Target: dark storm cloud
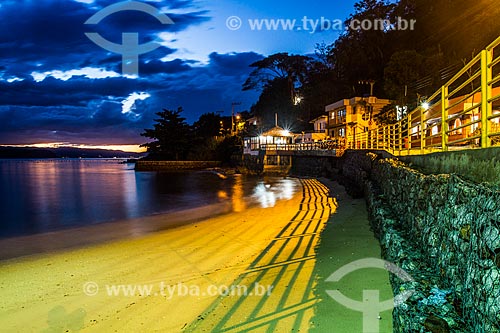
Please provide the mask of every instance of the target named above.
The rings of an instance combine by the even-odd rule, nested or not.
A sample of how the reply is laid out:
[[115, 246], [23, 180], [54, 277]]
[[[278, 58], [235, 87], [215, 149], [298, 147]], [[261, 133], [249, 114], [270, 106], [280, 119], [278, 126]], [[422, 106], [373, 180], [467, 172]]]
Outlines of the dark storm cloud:
[[27, 68], [36, 68], [37, 64], [42, 64], [46, 67], [59, 67], [63, 64], [72, 65], [79, 62], [81, 58], [76, 56], [89, 49], [92, 44], [83, 34], [83, 23], [91, 13], [88, 9], [73, 1], [22, 1], [18, 3], [3, 4], [0, 10], [0, 55], [8, 67], [16, 67], [21, 63]]
[[212, 67], [214, 70], [224, 74], [237, 73], [248, 74], [247, 67], [243, 72], [242, 69], [242, 64], [244, 64], [248, 67], [252, 63], [262, 59], [262, 56], [256, 54], [252, 52], [235, 54], [237, 53], [227, 54], [219, 54], [213, 51], [209, 56]]
[[[101, 32], [103, 37], [115, 43], [121, 43], [122, 32], [138, 32], [144, 42], [156, 39], [156, 34], [166, 31], [175, 32], [184, 30], [190, 26], [200, 24], [210, 19], [205, 11], [187, 12], [181, 15], [170, 15], [176, 24], [170, 25], [162, 25], [154, 18], [146, 14], [129, 11], [114, 14], [101, 22], [98, 26], [83, 24], [101, 8], [117, 1], [100, 1], [91, 6], [70, 0], [42, 0], [40, 1], [11, 1], [3, 2], [0, 8], [0, 56], [4, 65], [11, 74], [20, 75], [19, 64], [27, 68], [35, 69], [39, 66], [45, 69], [79, 68], [89, 63], [105, 63], [110, 56], [108, 52], [98, 47], [85, 36], [85, 32]], [[176, 7], [181, 4], [190, 5], [191, 1], [165, 1], [164, 4], [151, 3], [158, 8], [167, 5]], [[164, 55], [174, 52], [167, 48], [162, 48]], [[111, 55], [114, 61], [122, 58]]]
[[[193, 122], [201, 113], [217, 111], [223, 108], [241, 93], [242, 78], [248, 75], [248, 65], [262, 56], [252, 53], [223, 55], [213, 54], [209, 64], [199, 67], [189, 67], [190, 61], [184, 62], [179, 60], [163, 63], [159, 61], [149, 62], [143, 70], [146, 74], [137, 79], [118, 78], [88, 79], [76, 76], [66, 81], [49, 77], [38, 83], [31, 79], [13, 83], [1, 82], [0, 105], [5, 105], [0, 110], [0, 143], [28, 143], [40, 137], [42, 141], [73, 142], [78, 137], [78, 143], [96, 144], [100, 142], [131, 143], [144, 141], [139, 135], [144, 128], [151, 127], [156, 112], [164, 108], [176, 109], [179, 105], [184, 107], [188, 121]], [[131, 113], [122, 114], [122, 102], [134, 92], [147, 92], [152, 96], [144, 101], [135, 101], [135, 107]], [[242, 66], [235, 66], [239, 62]]]
[[67, 81], [64, 81], [50, 77], [41, 82], [36, 82], [32, 80], [28, 80], [12, 83], [0, 82], [0, 88], [3, 92], [0, 95], [0, 105], [44, 106], [58, 106], [62, 105], [75, 106], [84, 106], [93, 100], [105, 99], [109, 96], [114, 96], [123, 97], [138, 89], [158, 89], [162, 85], [155, 81], [135, 80], [124, 78], [92, 79], [87, 79], [79, 77], [75, 77]]
[[190, 65], [184, 61], [180, 60], [181, 59], [177, 59], [169, 62], [163, 62], [159, 60], [152, 60], [146, 63], [143, 63], [140, 68], [141, 75], [145, 75], [162, 73], [167, 74], [174, 74], [188, 71], [192, 69]]
[[[155, 113], [164, 108], [174, 109], [182, 105], [189, 122], [195, 121], [200, 114], [227, 108], [234, 99], [251, 102], [255, 94], [241, 93], [241, 86], [250, 71], [249, 64], [263, 57], [255, 53], [210, 54], [208, 63], [204, 64], [191, 60], [174, 59], [175, 50], [165, 46], [140, 57], [140, 78], [128, 78], [120, 76], [122, 60], [120, 55], [109, 53], [91, 42], [83, 35], [90, 29], [82, 24], [97, 11], [116, 1], [99, 0], [89, 4], [68, 0], [42, 0], [38, 1], [2, 1], [0, 5], [0, 123], [0, 144], [47, 142], [65, 142], [95, 144], [131, 144], [145, 141], [139, 135], [144, 129], [152, 126]], [[166, 27], [159, 25], [157, 21], [139, 13], [125, 13], [105, 19], [102, 26], [94, 27], [94, 31], [102, 31], [103, 37], [119, 44], [125, 26], [147, 39], [162, 31], [176, 32], [209, 20], [208, 13], [196, 7], [194, 1], [180, 0], [169, 0], [161, 2], [150, 2], [154, 7], [176, 9], [176, 14], [169, 15], [176, 24]], [[86, 78], [86, 67], [106, 71], [110, 77], [104, 78]], [[136, 100], [124, 111], [124, 101], [141, 93], [149, 97], [144, 100]], [[55, 69], [60, 75], [70, 73], [64, 80], [55, 78]], [[175, 60], [161, 61], [166, 56]]]
[[130, 125], [135, 123], [129, 120], [129, 116], [121, 113], [121, 104], [111, 101], [89, 104], [96, 106], [95, 110], [88, 108], [71, 107], [67, 106], [46, 108], [38, 107], [0, 107], [0, 121], [6, 122], [9, 130], [0, 132], [0, 141], [7, 143], [32, 143], [32, 134], [37, 132], [37, 140], [44, 142], [69, 142], [78, 137], [76, 142], [94, 144], [101, 142], [105, 139], [112, 139], [123, 142], [134, 136], [137, 140], [138, 132], [143, 129], [143, 124], [139, 123], [134, 126]]

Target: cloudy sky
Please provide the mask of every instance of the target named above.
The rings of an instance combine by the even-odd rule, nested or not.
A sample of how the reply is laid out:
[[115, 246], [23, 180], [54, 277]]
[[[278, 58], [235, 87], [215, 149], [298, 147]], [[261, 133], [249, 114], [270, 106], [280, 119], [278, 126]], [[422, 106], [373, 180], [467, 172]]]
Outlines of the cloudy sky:
[[[139, 11], [121, 11], [105, 17], [96, 25], [84, 24], [97, 12], [120, 1], [101, 0], [1, 0], [0, 6], [0, 145], [62, 143], [78, 145], [107, 146], [137, 145], [144, 142], [140, 131], [153, 125], [154, 113], [164, 108], [175, 109], [182, 105], [187, 122], [192, 123], [203, 113], [223, 110], [225, 115], [230, 115], [232, 102], [242, 102], [237, 111], [248, 110], [258, 97], [257, 92], [241, 92], [241, 86], [250, 72], [249, 64], [265, 56], [278, 52], [305, 54], [313, 52], [316, 43], [335, 41], [339, 31], [313, 31], [312, 22], [304, 25], [304, 18], [316, 20], [344, 20], [353, 10], [354, 0], [318, 1], [255, 0], [251, 1], [225, 0], [144, 0], [140, 2], [153, 6], [175, 23], [163, 25], [157, 18]], [[103, 49], [90, 40], [84, 33], [96, 33], [112, 43], [122, 44], [122, 33], [139, 33], [139, 44], [155, 41], [162, 45], [155, 50], [139, 56], [138, 75], [124, 75], [122, 71], [122, 55]], [[288, 19], [297, 21], [294, 28], [271, 30], [252, 28], [250, 22], [256, 19]]]

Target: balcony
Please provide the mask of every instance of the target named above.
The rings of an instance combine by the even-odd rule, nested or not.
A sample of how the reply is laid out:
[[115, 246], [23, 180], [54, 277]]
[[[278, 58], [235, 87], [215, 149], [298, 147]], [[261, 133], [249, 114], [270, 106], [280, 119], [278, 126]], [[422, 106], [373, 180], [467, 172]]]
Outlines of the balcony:
[[329, 124], [329, 128], [341, 126], [339, 125], [345, 125], [347, 123], [345, 115], [344, 117], [335, 117], [334, 119], [330, 119]]

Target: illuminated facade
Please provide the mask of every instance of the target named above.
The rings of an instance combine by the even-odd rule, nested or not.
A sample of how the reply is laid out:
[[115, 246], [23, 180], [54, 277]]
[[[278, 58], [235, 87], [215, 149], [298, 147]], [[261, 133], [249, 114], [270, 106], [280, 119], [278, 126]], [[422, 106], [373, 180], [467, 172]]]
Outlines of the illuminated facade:
[[327, 135], [334, 139], [341, 140], [349, 136], [368, 131], [376, 128], [376, 124], [374, 120], [374, 116], [380, 113], [383, 107], [390, 104], [392, 102], [387, 99], [379, 99], [376, 97], [355, 97], [350, 99], [344, 99], [325, 107], [325, 110], [328, 114]]
[[267, 151], [274, 150], [286, 150], [287, 145], [293, 144], [294, 140], [294, 134], [278, 126], [276, 126], [268, 131], [263, 133], [259, 136], [253, 137], [249, 137], [244, 139], [244, 154], [257, 155], [261, 149]]

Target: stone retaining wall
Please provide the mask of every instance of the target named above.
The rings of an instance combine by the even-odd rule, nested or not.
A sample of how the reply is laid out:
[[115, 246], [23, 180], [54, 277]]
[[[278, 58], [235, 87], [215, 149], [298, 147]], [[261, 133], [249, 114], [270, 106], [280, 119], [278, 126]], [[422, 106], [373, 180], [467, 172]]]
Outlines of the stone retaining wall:
[[136, 171], [180, 171], [197, 170], [201, 170], [209, 168], [219, 167], [221, 162], [213, 161], [137, 161], [135, 168]]
[[440, 274], [445, 288], [450, 288], [455, 294], [464, 317], [476, 332], [486, 332], [495, 333], [500, 332], [500, 192], [486, 186], [466, 182], [454, 175], [424, 175], [395, 160], [380, 160], [373, 169], [371, 177], [377, 183], [386, 202], [400, 221], [404, 232], [420, 244], [426, 259]]
[[292, 167], [290, 171], [293, 175], [301, 176], [318, 177], [331, 177], [337, 170], [337, 166], [338, 158], [333, 156], [308, 156], [294, 155], [292, 158]]
[[414, 289], [415, 293], [405, 304], [394, 311], [394, 326], [396, 332], [481, 332], [500, 333], [500, 191], [494, 187], [467, 182], [455, 175], [425, 175], [396, 160], [379, 158], [374, 154], [354, 152], [345, 156], [341, 168], [343, 175], [350, 178], [354, 186], [364, 188], [369, 207], [373, 227], [380, 240], [385, 258], [396, 263], [416, 279], [416, 283], [406, 283], [392, 279], [395, 295], [405, 290]]

